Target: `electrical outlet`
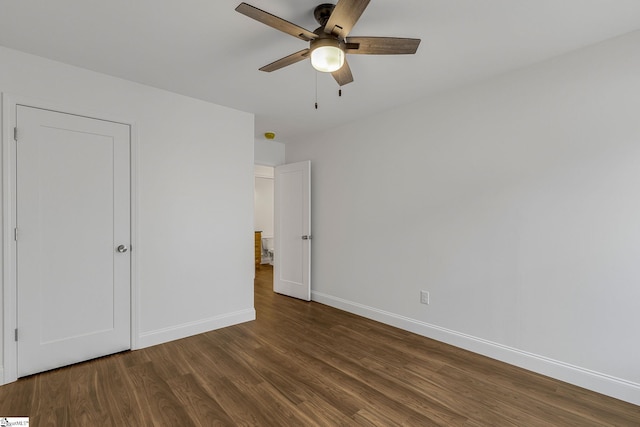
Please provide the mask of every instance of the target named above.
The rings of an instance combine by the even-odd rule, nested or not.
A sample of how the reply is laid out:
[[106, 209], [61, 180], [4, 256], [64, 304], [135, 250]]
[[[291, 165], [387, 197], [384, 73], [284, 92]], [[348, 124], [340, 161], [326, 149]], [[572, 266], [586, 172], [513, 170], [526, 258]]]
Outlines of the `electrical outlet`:
[[430, 302], [429, 293], [428, 291], [421, 290], [423, 291], [420, 291], [420, 302], [423, 304], [427, 304], [428, 306]]

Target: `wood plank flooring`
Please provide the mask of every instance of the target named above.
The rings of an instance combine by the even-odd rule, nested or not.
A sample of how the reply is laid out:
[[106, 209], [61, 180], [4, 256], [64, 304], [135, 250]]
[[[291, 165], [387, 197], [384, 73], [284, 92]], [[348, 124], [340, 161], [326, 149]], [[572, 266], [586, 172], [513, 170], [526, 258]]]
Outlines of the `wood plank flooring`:
[[274, 294], [271, 289], [271, 269], [263, 267], [258, 271], [255, 286], [256, 321], [234, 326], [138, 351], [127, 352], [24, 378], [0, 388], [0, 416], [29, 416], [33, 426], [377, 426], [640, 426], [640, 407], [582, 389], [428, 339], [319, 304], [305, 302]]

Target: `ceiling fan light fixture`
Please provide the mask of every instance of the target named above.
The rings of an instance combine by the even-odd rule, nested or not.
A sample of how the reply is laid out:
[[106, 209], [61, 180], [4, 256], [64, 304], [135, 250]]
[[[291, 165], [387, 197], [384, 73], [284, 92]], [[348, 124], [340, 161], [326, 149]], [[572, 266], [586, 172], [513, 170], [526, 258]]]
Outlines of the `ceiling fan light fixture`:
[[369, 4], [371, 0], [334, 0], [336, 4], [326, 3], [318, 5], [314, 10], [314, 17], [320, 26], [312, 32], [304, 28], [243, 2], [236, 7], [236, 11], [270, 27], [309, 43], [309, 47], [281, 58], [258, 69], [264, 72], [271, 72], [310, 58], [313, 67], [320, 72], [331, 73], [338, 85], [342, 86], [354, 81], [349, 65], [346, 59], [346, 54], [379, 55], [415, 54], [420, 43], [420, 39], [389, 37], [352, 37], [348, 35]]
[[331, 73], [337, 71], [344, 65], [345, 59], [345, 53], [341, 43], [338, 39], [322, 38], [312, 42], [311, 53], [311, 64], [317, 71]]

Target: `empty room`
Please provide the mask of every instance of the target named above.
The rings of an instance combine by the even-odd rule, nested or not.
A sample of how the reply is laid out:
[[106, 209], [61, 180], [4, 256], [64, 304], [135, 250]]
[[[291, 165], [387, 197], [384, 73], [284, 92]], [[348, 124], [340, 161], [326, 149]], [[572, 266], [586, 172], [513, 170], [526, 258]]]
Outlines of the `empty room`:
[[245, 425], [640, 426], [640, 33], [640, 3], [636, 0], [433, 0], [421, 1], [339, 0], [329, 4], [305, 0], [205, 1], [160, 1], [0, 0], [2, 267], [0, 310], [0, 425]]

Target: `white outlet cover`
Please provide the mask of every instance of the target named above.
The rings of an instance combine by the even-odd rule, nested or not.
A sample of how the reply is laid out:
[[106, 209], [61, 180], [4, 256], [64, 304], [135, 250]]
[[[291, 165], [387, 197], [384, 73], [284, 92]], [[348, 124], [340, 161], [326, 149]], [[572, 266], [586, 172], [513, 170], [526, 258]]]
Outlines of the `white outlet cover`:
[[421, 291], [420, 294], [420, 302], [423, 304], [427, 304], [427, 306], [430, 302], [429, 293], [428, 291]]

